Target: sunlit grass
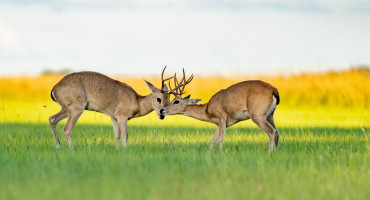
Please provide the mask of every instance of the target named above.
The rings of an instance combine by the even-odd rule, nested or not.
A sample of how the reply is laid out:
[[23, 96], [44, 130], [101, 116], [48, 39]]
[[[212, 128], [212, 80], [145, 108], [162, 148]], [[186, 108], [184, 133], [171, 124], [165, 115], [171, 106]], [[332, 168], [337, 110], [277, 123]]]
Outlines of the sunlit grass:
[[[74, 145], [73, 151], [68, 149], [62, 134], [60, 134], [62, 145], [61, 150], [56, 150], [48, 124], [7, 124], [0, 125], [0, 179], [0, 199], [87, 199], [239, 199], [368, 199], [370, 194], [368, 189], [370, 176], [369, 165], [368, 133], [360, 128], [280, 128], [281, 138], [279, 150], [271, 154], [267, 152], [268, 143], [267, 136], [257, 128], [231, 128], [226, 132], [224, 151], [209, 151], [209, 143], [215, 128], [185, 127], [129, 126], [129, 149], [119, 151], [115, 150], [115, 142], [111, 125], [77, 125], [72, 136]], [[58, 127], [59, 132], [63, 127]]]
[[[275, 113], [275, 121], [278, 127], [300, 127], [321, 126], [334, 127], [338, 126], [343, 127], [363, 127], [370, 126], [370, 113], [367, 109], [359, 108], [327, 107], [314, 108], [306, 107], [295, 107], [294, 109], [278, 106]], [[20, 102], [12, 101], [0, 102], [0, 122], [38, 123], [48, 123], [48, 118], [56, 113], [60, 110], [60, 106], [51, 100], [46, 103]], [[128, 125], [161, 126], [186, 126], [209, 127], [216, 127], [212, 124], [187, 117], [178, 115], [174, 116], [168, 116], [163, 120], [159, 120], [154, 111], [148, 115], [143, 117], [130, 120]], [[104, 124], [111, 124], [111, 121], [109, 117], [100, 113], [89, 111], [85, 111], [77, 123]], [[240, 122], [232, 127], [255, 127], [255, 124], [249, 120], [248, 121]]]

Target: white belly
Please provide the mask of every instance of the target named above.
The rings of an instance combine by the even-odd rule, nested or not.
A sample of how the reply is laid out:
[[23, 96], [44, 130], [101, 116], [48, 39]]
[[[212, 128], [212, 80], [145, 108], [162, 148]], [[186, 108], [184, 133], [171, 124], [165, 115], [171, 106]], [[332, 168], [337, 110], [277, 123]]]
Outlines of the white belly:
[[110, 114], [103, 109], [102, 109], [98, 106], [90, 102], [89, 102], [85, 109], [87, 110], [94, 111], [106, 114], [106, 115], [111, 116]]
[[241, 111], [235, 112], [232, 117], [228, 119], [227, 123], [227, 127], [231, 126], [241, 121], [247, 120], [250, 119], [250, 115], [248, 111], [247, 110], [243, 110]]
[[243, 110], [241, 111], [236, 112], [233, 114], [233, 118], [240, 121], [241, 120], [245, 120], [250, 119], [250, 115], [248, 111], [247, 110]]

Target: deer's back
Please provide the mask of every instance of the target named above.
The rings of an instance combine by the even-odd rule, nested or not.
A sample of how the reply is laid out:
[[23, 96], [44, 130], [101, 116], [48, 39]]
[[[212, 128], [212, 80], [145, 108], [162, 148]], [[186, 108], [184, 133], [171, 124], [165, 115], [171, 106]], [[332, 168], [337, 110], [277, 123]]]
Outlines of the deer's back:
[[272, 101], [273, 92], [276, 88], [270, 84], [259, 80], [251, 80], [237, 83], [229, 87], [218, 92], [213, 96], [211, 98], [208, 104], [208, 113], [215, 115], [220, 115], [225, 112], [229, 117], [234, 115], [235, 113], [244, 111], [248, 111], [252, 104], [259, 103], [264, 103], [260, 101]]
[[[62, 79], [54, 86], [53, 91], [57, 101], [62, 104], [69, 104], [73, 102], [85, 102], [91, 106], [93, 105], [101, 110], [110, 107], [116, 107], [119, 103], [123, 102], [127, 105], [134, 104], [132, 100], [137, 98], [138, 95], [131, 87], [124, 83], [120, 82], [102, 74], [94, 72], [76, 72], [78, 73], [73, 73], [66, 76]], [[91, 110], [97, 110], [96, 108]]]

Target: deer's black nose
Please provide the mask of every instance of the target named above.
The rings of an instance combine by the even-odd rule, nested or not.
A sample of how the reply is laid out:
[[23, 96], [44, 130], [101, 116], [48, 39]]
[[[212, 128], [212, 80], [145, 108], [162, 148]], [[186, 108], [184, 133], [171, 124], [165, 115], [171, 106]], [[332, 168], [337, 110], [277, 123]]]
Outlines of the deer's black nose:
[[161, 109], [160, 112], [160, 114], [164, 114], [164, 109]]

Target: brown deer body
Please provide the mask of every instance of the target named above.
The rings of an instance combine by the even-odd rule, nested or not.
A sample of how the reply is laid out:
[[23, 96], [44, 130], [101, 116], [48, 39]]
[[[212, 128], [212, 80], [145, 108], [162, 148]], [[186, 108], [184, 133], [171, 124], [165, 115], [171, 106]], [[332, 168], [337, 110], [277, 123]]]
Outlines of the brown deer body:
[[180, 84], [175, 82], [176, 88], [175, 87], [176, 92], [171, 91], [170, 93], [175, 94], [176, 96], [169, 105], [164, 107], [161, 111], [161, 114], [169, 115], [174, 114], [182, 114], [204, 121], [210, 122], [216, 124], [218, 127], [212, 139], [211, 146], [211, 150], [218, 139], [219, 141], [219, 146], [222, 150], [226, 128], [244, 120], [250, 119], [260, 127], [269, 137], [269, 151], [272, 151], [275, 142], [275, 148], [278, 148], [279, 134], [274, 122], [274, 112], [276, 107], [279, 103], [280, 99], [278, 91], [275, 87], [263, 81], [255, 80], [240, 82], [218, 92], [212, 96], [208, 103], [199, 105], [195, 104], [202, 100], [200, 99], [190, 99], [190, 95], [184, 98], [180, 97], [184, 89], [183, 87], [179, 94], [176, 90], [184, 86], [191, 81], [185, 81], [185, 75]]
[[146, 96], [142, 96], [136, 93], [134, 89], [125, 83], [120, 82], [102, 74], [94, 72], [80, 72], [67, 75], [54, 86], [51, 92], [52, 99], [58, 103], [62, 108], [58, 113], [50, 117], [49, 120], [51, 126], [57, 149], [61, 148], [56, 128], [56, 125], [62, 120], [68, 117], [68, 119], [63, 130], [65, 137], [70, 148], [72, 148], [71, 135], [72, 130], [84, 110], [90, 110], [103, 113], [111, 117], [116, 140], [116, 148], [119, 149], [121, 135], [124, 147], [126, 148], [128, 136], [127, 129], [127, 121], [132, 118], [143, 116], [156, 109], [159, 118], [163, 119], [165, 116], [159, 113], [160, 109], [169, 103], [170, 99], [170, 95], [166, 86], [163, 79], [164, 68], [162, 74], [162, 88], [158, 89], [149, 82], [145, 81], [152, 93]]

